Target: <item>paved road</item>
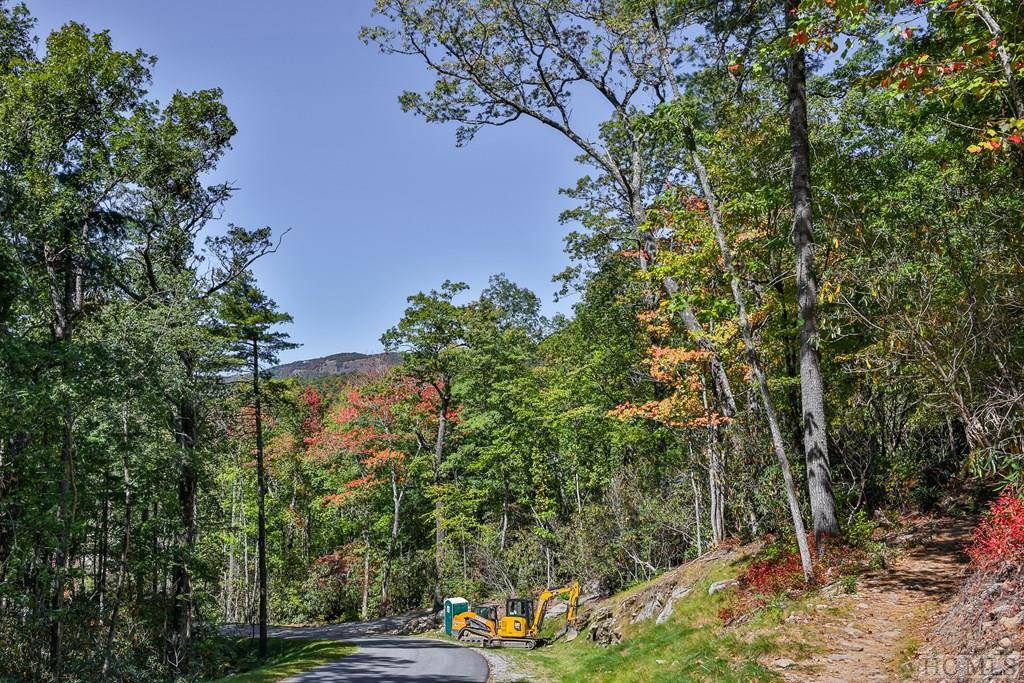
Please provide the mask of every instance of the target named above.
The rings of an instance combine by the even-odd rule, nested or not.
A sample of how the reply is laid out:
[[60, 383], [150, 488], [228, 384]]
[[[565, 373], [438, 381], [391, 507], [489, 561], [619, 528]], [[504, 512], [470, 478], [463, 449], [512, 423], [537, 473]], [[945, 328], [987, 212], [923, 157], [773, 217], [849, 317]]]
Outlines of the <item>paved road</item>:
[[488, 666], [482, 656], [467, 648], [438, 640], [397, 636], [377, 636], [347, 640], [360, 647], [356, 652], [341, 659], [287, 679], [284, 683], [322, 683], [335, 682], [358, 683], [374, 681], [399, 683], [456, 681], [470, 683], [485, 683], [488, 678]]
[[[443, 640], [387, 635], [382, 634], [394, 626], [387, 619], [363, 623], [353, 622], [314, 627], [271, 627], [268, 634], [272, 637], [310, 639], [337, 639], [357, 645], [358, 651], [339, 660], [286, 679], [284, 683], [364, 683], [372, 681], [379, 683], [409, 683], [413, 681], [427, 683], [450, 681], [470, 683], [486, 683], [489, 672], [486, 660], [473, 650]], [[226, 631], [239, 635], [249, 635], [249, 628], [233, 629], [229, 627]]]

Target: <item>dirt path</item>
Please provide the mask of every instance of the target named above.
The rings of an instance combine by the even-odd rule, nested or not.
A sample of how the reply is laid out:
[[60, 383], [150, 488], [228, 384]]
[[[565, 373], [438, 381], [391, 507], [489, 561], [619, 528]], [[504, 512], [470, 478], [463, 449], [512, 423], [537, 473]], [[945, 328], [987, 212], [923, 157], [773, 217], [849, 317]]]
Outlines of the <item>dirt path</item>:
[[784, 679], [790, 681], [815, 681], [854, 682], [899, 680], [913, 676], [912, 656], [930, 618], [937, 614], [940, 606], [953, 596], [963, 578], [967, 561], [961, 551], [973, 528], [972, 522], [959, 520], [928, 520], [915, 529], [908, 545], [889, 569], [871, 573], [859, 579], [856, 594], [834, 596], [807, 620], [800, 620], [820, 650], [791, 667], [778, 667]]

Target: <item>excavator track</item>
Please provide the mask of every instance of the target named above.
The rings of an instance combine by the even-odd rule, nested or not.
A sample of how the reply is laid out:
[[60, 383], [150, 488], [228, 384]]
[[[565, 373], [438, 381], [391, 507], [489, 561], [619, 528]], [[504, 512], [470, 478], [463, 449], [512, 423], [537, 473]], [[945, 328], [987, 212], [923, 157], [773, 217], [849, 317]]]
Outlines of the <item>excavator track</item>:
[[538, 640], [530, 638], [504, 638], [493, 636], [490, 631], [477, 630], [468, 625], [459, 631], [456, 637], [458, 641], [465, 644], [490, 648], [504, 648], [535, 649]]
[[493, 637], [489, 630], [476, 629], [469, 625], [460, 630], [457, 636], [457, 641], [471, 645], [476, 645], [484, 647], [488, 646]]
[[534, 639], [514, 639], [502, 638], [493, 638], [487, 645], [487, 647], [517, 648], [522, 649], [534, 649], [538, 642]]

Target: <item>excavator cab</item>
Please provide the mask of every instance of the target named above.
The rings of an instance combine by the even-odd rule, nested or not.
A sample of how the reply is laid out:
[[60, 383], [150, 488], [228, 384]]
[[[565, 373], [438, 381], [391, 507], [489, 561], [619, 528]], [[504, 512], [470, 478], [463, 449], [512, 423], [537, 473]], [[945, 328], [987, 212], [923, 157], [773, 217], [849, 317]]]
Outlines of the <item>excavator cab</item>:
[[523, 617], [529, 623], [533, 623], [534, 611], [534, 600], [530, 598], [509, 598], [506, 603], [506, 617]]
[[529, 598], [509, 598], [506, 603], [505, 615], [500, 621], [497, 635], [501, 638], [523, 638], [535, 636], [531, 631], [534, 618], [534, 601]]

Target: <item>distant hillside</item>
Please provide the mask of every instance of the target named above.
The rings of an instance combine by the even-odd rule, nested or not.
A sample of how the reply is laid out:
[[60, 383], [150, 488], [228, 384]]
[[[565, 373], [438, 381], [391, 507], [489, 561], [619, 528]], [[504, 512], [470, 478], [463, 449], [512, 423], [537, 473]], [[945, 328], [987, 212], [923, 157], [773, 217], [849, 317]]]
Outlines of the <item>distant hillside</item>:
[[401, 354], [395, 353], [364, 354], [359, 353], [340, 353], [323, 357], [287, 363], [273, 367], [270, 371], [274, 378], [287, 378], [292, 377], [309, 379], [333, 375], [341, 375], [365, 373], [375, 369], [393, 367], [401, 362]]

